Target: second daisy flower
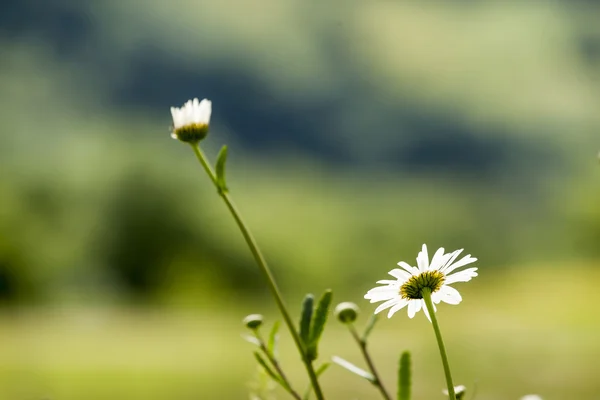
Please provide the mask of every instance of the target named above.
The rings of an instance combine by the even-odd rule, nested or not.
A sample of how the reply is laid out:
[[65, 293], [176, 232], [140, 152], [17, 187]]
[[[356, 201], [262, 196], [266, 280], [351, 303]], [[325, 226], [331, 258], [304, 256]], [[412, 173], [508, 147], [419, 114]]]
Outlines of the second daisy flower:
[[375, 309], [376, 314], [389, 308], [388, 318], [401, 309], [408, 306], [408, 317], [413, 318], [422, 308], [427, 317], [431, 320], [421, 291], [426, 288], [430, 290], [432, 303], [437, 304], [443, 302], [455, 305], [461, 302], [462, 298], [458, 291], [449, 285], [459, 282], [466, 282], [478, 275], [475, 268], [470, 268], [455, 272], [455, 270], [478, 260], [469, 254], [456, 262], [457, 257], [462, 253], [462, 249], [445, 254], [443, 248], [438, 249], [433, 256], [430, 263], [426, 246], [424, 243], [421, 251], [418, 255], [416, 268], [402, 261], [397, 264], [401, 267], [388, 272], [396, 280], [381, 280], [376, 283], [384, 285], [369, 290], [364, 297], [372, 303], [385, 301]]

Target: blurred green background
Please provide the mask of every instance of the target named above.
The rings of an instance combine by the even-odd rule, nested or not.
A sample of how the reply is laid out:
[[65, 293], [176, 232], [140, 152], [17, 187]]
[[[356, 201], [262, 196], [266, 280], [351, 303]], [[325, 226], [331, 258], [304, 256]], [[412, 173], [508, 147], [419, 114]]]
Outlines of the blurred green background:
[[[600, 1], [483, 2], [467, 1], [416, 3], [386, 1], [242, 0], [210, 1], [106, 0], [6, 0], [0, 10], [0, 399], [245, 399], [255, 373], [251, 346], [241, 340], [241, 317], [261, 311], [271, 323], [279, 317], [240, 234], [188, 147], [169, 138], [170, 108], [196, 96], [213, 100], [212, 132], [202, 146], [213, 160], [222, 143], [230, 146], [229, 187], [274, 269], [294, 313], [304, 293], [333, 288], [336, 301], [356, 301], [363, 310], [363, 321], [373, 308], [361, 296], [401, 260], [413, 262], [422, 243], [451, 250], [462, 247], [479, 258], [480, 278], [459, 287], [465, 301], [458, 307], [442, 306], [439, 313], [457, 383], [478, 387], [478, 399], [511, 399], [533, 391], [549, 399], [597, 399], [599, 363], [600, 199]], [[442, 398], [443, 374], [430, 326], [421, 314], [413, 322], [402, 314], [382, 321], [374, 334], [373, 352], [391, 388], [400, 351], [410, 349], [415, 359], [415, 398]], [[334, 399], [377, 398], [376, 390], [334, 366], [323, 376], [326, 393]], [[347, 333], [333, 321], [325, 334], [324, 360], [334, 353], [363, 365]], [[284, 365], [299, 387], [306, 381], [288, 335], [283, 334]]]

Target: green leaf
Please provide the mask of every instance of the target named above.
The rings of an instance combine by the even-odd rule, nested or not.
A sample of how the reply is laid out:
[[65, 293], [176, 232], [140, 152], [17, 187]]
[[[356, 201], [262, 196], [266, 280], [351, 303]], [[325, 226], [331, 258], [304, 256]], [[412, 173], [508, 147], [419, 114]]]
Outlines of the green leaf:
[[302, 304], [302, 308], [300, 324], [300, 328], [299, 335], [305, 346], [308, 346], [309, 342], [310, 327], [313, 311], [314, 296], [311, 294], [307, 294], [304, 299]]
[[266, 361], [259, 352], [255, 351], [254, 355], [256, 359], [260, 365], [264, 370], [271, 378], [282, 386], [287, 387], [281, 378], [272, 369], [267, 363]]
[[398, 382], [398, 400], [410, 400], [411, 394], [411, 357], [409, 351], [404, 351], [401, 356], [399, 361]]
[[342, 358], [337, 356], [333, 356], [332, 361], [337, 364], [351, 372], [366, 379], [372, 383], [376, 381], [374, 376], [370, 373], [362, 369], [346, 360]]
[[227, 145], [223, 145], [218, 155], [216, 163], [216, 169], [217, 185], [220, 192], [225, 192], [228, 190], [226, 185], [225, 174], [225, 166], [227, 158]]
[[332, 363], [327, 362], [325, 363], [323, 363], [315, 372], [317, 377], [318, 377], [324, 373], [328, 368], [331, 364]]
[[313, 361], [317, 359], [318, 353], [318, 343], [323, 332], [327, 320], [332, 299], [332, 290], [326, 290], [321, 298], [313, 315], [310, 328], [309, 343], [307, 350], [307, 353], [309, 360]]
[[277, 320], [273, 325], [269, 335], [267, 346], [268, 351], [274, 356], [272, 357], [276, 357], [278, 352], [278, 342], [279, 336], [278, 332], [280, 324]]
[[364, 332], [362, 336], [362, 341], [366, 343], [368, 337], [372, 331], [378, 319], [378, 317], [376, 314], [372, 314], [368, 322]]

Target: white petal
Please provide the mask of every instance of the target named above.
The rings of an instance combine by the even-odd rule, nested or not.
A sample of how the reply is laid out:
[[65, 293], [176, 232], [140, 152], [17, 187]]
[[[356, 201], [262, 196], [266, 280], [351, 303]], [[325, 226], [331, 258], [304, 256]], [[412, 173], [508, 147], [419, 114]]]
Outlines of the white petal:
[[408, 306], [408, 315], [411, 320], [420, 309], [421, 308], [421, 304], [420, 300], [410, 300]]
[[[421, 304], [425, 315], [430, 322], [431, 322], [431, 317], [429, 312], [427, 308], [424, 300], [421, 300], [419, 304]], [[435, 305], [434, 307], [434, 313], [435, 311]]]
[[444, 260], [444, 249], [443, 247], [438, 249], [432, 258], [431, 262], [428, 269], [430, 270], [434, 270], [438, 269], [443, 265], [442, 263]]
[[364, 298], [368, 299], [372, 299], [377, 297], [379, 298], [384, 297], [388, 297], [394, 295], [398, 295], [398, 291], [396, 290], [383, 290], [375, 291], [371, 290], [365, 294]]
[[206, 99], [203, 99], [200, 105], [200, 106], [202, 110], [202, 116], [201, 114], [202, 119], [201, 123], [209, 124], [212, 111], [212, 102]]
[[389, 285], [385, 286], [381, 286], [371, 289], [366, 293], [369, 294], [379, 293], [386, 292], [397, 292], [397, 287]]
[[445, 302], [449, 304], [455, 305], [459, 304], [462, 300], [462, 298], [459, 292], [455, 289], [449, 286], [445, 285], [440, 289], [440, 293], [442, 294], [441, 299]]
[[370, 300], [370, 303], [374, 303], [387, 300], [394, 298], [398, 298], [400, 296], [395, 292], [384, 292], [386, 293], [382, 293], [368, 294], [364, 296], [365, 298]]
[[417, 259], [417, 263], [419, 270], [419, 271], [423, 272], [427, 270], [429, 264], [428, 255], [426, 244], [423, 244], [422, 249], [422, 251], [418, 253]]
[[172, 107], [171, 106], [171, 111], [173, 122], [174, 129], [176, 129], [180, 127], [180, 111], [178, 108]]
[[397, 280], [381, 280], [376, 282], [377, 284], [392, 285], [399, 285], [399, 281]]
[[446, 274], [448, 274], [454, 270], [463, 266], [474, 262], [477, 261], [477, 258], [474, 258], [469, 254], [457, 262], [453, 264], [448, 264], [443, 272]]
[[453, 274], [447, 276], [445, 282], [445, 284], [450, 284], [458, 282], [468, 282], [474, 277], [478, 276], [477, 272], [474, 272], [479, 268], [473, 267], [475, 268], [469, 268], [465, 270], [453, 273]]
[[399, 299], [398, 298], [394, 298], [387, 301], [378, 306], [374, 312], [376, 314], [398, 303]]
[[390, 271], [389, 270], [389, 275], [390, 275], [404, 282], [409, 279], [412, 275], [408, 272], [404, 270], [396, 268]]
[[454, 261], [463, 250], [462, 248], [451, 253], [450, 256], [443, 266], [442, 266], [438, 269], [442, 272], [445, 272], [446, 268], [454, 262]]
[[398, 297], [398, 295], [393, 293], [382, 293], [380, 294], [368, 294], [364, 296], [364, 298], [370, 300], [371, 303], [373, 303], [387, 300]]
[[441, 300], [442, 294], [441, 295], [441, 290], [439, 290], [437, 291], [431, 295], [432, 301], [435, 304], [439, 304]]
[[416, 311], [417, 313], [422, 309], [420, 308], [425, 308], [425, 304], [423, 300], [419, 301], [418, 299], [416, 302]]
[[397, 265], [401, 267], [413, 275], [418, 275], [419, 273], [419, 269], [411, 266], [405, 262], [402, 261], [397, 264]]
[[390, 318], [398, 311], [405, 307], [408, 303], [408, 301], [404, 299], [400, 299], [398, 303], [391, 308], [388, 313], [388, 318]]

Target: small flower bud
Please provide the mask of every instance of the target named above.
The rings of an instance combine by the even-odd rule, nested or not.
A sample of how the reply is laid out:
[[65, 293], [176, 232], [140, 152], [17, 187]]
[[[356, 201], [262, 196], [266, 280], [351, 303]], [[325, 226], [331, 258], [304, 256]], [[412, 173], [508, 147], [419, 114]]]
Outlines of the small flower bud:
[[341, 322], [345, 324], [351, 323], [355, 321], [359, 313], [359, 309], [357, 305], [351, 302], [342, 302], [336, 306], [334, 313], [337, 319]]
[[[464, 398], [466, 394], [466, 387], [463, 385], [457, 385], [459, 386], [454, 386], [455, 396], [456, 394], [456, 399], [459, 400], [464, 399]], [[443, 392], [445, 395], [449, 395], [448, 390], [443, 390]]]
[[257, 329], [262, 325], [263, 321], [263, 316], [259, 314], [253, 314], [246, 316], [243, 320], [244, 325], [248, 328], [252, 330], [256, 330]]

